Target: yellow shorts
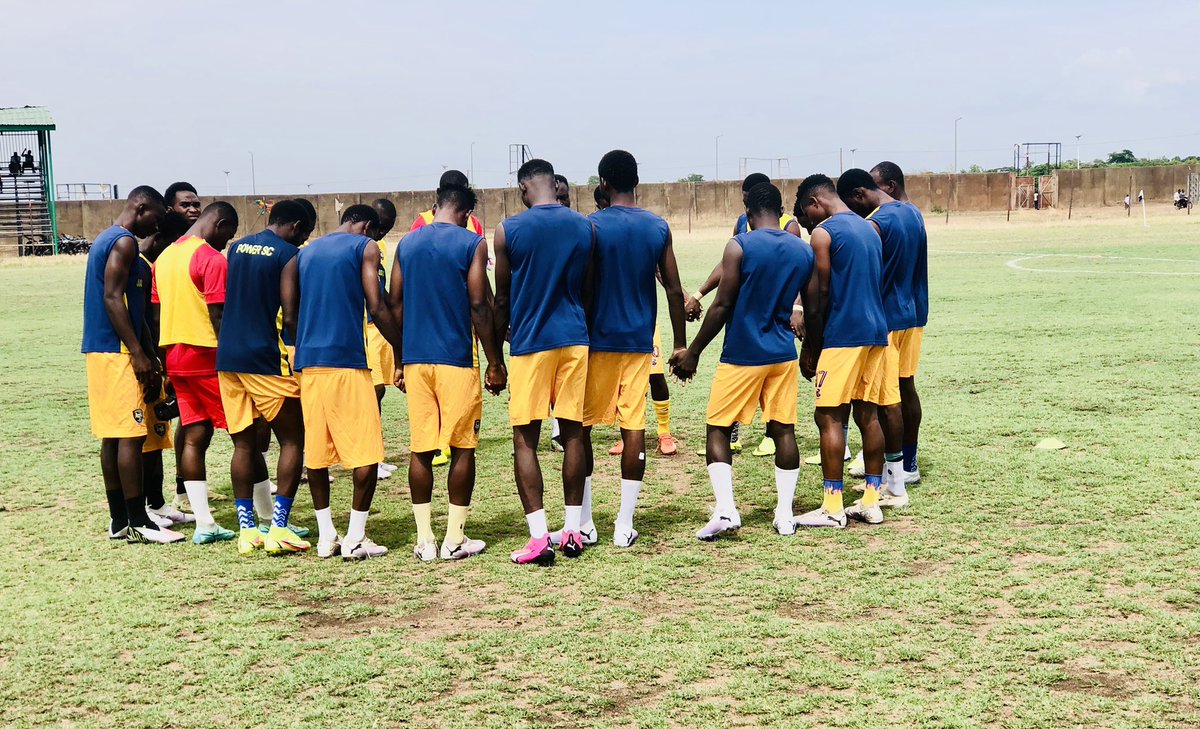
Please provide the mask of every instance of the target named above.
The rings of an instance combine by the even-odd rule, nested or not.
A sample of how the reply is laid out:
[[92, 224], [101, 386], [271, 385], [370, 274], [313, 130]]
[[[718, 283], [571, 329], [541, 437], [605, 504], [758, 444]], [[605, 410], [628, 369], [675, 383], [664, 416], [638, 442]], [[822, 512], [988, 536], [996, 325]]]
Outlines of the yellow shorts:
[[356, 468], [382, 462], [384, 449], [380, 415], [370, 372], [366, 370], [316, 367], [309, 367], [298, 374], [305, 429], [305, 464], [307, 468], [323, 469], [340, 462], [345, 468]]
[[234, 434], [250, 428], [255, 419], [260, 417], [269, 422], [276, 418], [286, 399], [300, 398], [299, 385], [294, 377], [243, 373], [218, 372], [222, 403], [229, 433]]
[[410, 448], [415, 454], [438, 450], [443, 446], [471, 450], [477, 446], [482, 410], [481, 384], [479, 370], [475, 368], [433, 364], [412, 364], [404, 367], [410, 429]]
[[649, 374], [665, 375], [664, 362], [664, 356], [661, 342], [660, 329], [656, 322], [654, 334], [653, 345]]
[[878, 405], [883, 406], [895, 405], [900, 403], [899, 376], [900, 350], [896, 336], [899, 332], [889, 332], [888, 345], [885, 350], [880, 379]]
[[588, 346], [577, 345], [512, 357], [508, 365], [510, 398], [509, 405], [511, 426], [519, 426], [547, 419], [553, 406], [555, 418], [582, 423], [587, 380]]
[[882, 345], [823, 349], [820, 355], [814, 380], [816, 407], [837, 407], [858, 400], [879, 404], [883, 398], [884, 364], [887, 348]]
[[147, 435], [147, 406], [144, 401], [144, 392], [132, 369], [131, 356], [127, 353], [92, 353], [85, 354], [91, 431], [97, 438], [141, 438]]
[[923, 327], [916, 327], [908, 329], [889, 333], [889, 344], [894, 344], [898, 349], [899, 360], [898, 364], [899, 378], [910, 378], [915, 376], [917, 372], [923, 338]]
[[290, 367], [294, 374], [295, 353], [295, 345], [284, 345], [287, 355], [287, 359]]
[[373, 386], [390, 386], [394, 383], [395, 371], [394, 349], [373, 323], [368, 323], [366, 327], [366, 351], [368, 368], [370, 369]]
[[155, 414], [155, 407], [163, 402], [165, 398], [161, 397], [156, 402], [145, 405], [146, 439], [143, 445], [143, 453], [149, 453], [173, 448], [173, 443], [170, 425], [170, 421], [160, 421]]
[[764, 422], [775, 421], [784, 424], [795, 424], [797, 418], [798, 360], [793, 360], [775, 364], [760, 366], [742, 366], [719, 362], [712, 382], [706, 416], [706, 423], [713, 426], [728, 427], [736, 422], [750, 424], [757, 408], [761, 408]]
[[634, 431], [646, 430], [645, 402], [649, 386], [652, 354], [600, 352], [592, 351], [588, 357], [587, 378], [584, 405], [583, 425], [587, 426], [619, 422], [622, 429]]

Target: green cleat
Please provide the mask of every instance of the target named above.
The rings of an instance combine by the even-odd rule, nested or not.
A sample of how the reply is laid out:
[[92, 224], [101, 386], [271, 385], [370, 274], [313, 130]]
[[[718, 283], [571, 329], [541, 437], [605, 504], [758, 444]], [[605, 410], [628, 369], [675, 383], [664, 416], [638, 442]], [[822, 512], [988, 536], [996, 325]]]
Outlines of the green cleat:
[[233, 540], [236, 535], [233, 531], [224, 528], [219, 525], [214, 523], [213, 525], [204, 527], [197, 527], [194, 533], [192, 540], [194, 544], [200, 545]]

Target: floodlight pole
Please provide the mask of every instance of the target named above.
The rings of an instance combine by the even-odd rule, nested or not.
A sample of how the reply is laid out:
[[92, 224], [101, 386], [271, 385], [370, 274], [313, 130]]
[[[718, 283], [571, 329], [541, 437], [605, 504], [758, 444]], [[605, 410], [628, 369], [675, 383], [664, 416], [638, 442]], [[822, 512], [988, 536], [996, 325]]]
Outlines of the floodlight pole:
[[855, 165], [855, 156], [856, 148], [852, 148], [850, 149], [852, 157], [851, 162], [853, 168]]
[[230, 170], [223, 170], [226, 178], [226, 195], [229, 196], [230, 194], [230, 185], [229, 180]]
[[1079, 141], [1082, 135], [1075, 135], [1077, 143], [1077, 172], [1080, 168], [1081, 164], [1080, 149], [1080, 145]]
[[719, 182], [719, 140], [724, 134], [718, 134], [714, 140], [714, 147], [715, 151], [714, 156], [714, 180]]
[[964, 117], [957, 117], [954, 122], [954, 163], [952, 171], [956, 175], [958, 171], [958, 163], [957, 159], [958, 151], [958, 124]]
[[257, 194], [256, 189], [256, 182], [255, 169], [254, 156], [253, 151], [249, 152], [251, 170], [252, 178], [252, 194], [255, 195]]

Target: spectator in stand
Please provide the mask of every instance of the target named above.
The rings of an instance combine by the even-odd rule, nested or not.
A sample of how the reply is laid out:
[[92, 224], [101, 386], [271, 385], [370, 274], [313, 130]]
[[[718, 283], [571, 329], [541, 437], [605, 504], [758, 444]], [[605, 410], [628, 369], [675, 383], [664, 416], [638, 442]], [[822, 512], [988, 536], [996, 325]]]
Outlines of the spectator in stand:
[[31, 172], [35, 171], [34, 158], [30, 149], [27, 148], [23, 154], [23, 169]]
[[10, 174], [15, 177], [21, 173], [21, 161], [20, 156], [15, 150], [10, 159], [8, 167]]

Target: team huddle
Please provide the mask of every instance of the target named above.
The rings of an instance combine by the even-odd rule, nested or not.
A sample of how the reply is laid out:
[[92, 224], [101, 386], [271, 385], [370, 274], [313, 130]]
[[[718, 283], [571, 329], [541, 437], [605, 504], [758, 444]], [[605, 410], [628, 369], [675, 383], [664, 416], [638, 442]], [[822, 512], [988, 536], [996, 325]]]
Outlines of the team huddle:
[[[101, 464], [110, 515], [109, 538], [145, 543], [182, 542], [178, 525], [193, 522], [196, 545], [235, 540], [240, 554], [308, 552], [309, 530], [289, 520], [302, 477], [306, 475], [317, 522], [317, 556], [361, 560], [388, 552], [365, 535], [377, 481], [397, 469], [384, 461], [381, 403], [389, 384], [407, 394], [410, 441], [408, 477], [417, 536], [413, 554], [422, 561], [463, 559], [485, 551], [485, 542], [467, 537], [484, 388], [495, 396], [508, 389], [515, 481], [529, 531], [528, 543], [509, 555], [516, 564], [550, 564], [557, 554], [575, 558], [600, 539], [592, 514], [593, 428], [600, 423], [620, 428], [620, 504], [611, 535], [615, 547], [630, 548], [638, 539], [634, 518], [645, 472], [646, 395], [654, 400], [660, 455], [675, 454], [664, 368], [684, 382], [694, 377], [702, 351], [723, 331], [724, 343], [709, 395], [705, 454], [716, 505], [711, 519], [695, 536], [706, 541], [742, 526], [733, 491], [732, 452], [740, 447], [737, 431], [760, 411], [767, 433], [755, 454], [774, 455], [777, 496], [773, 527], [782, 536], [802, 528], [883, 522], [883, 508], [908, 505], [907, 486], [920, 480], [915, 451], [921, 412], [914, 381], [928, 308], [925, 227], [920, 213], [904, 195], [903, 174], [892, 162], [830, 178], [814, 174], [800, 183], [792, 215], [784, 215], [782, 193], [764, 175], [750, 175], [743, 184], [745, 211], [709, 280], [691, 297], [683, 292], [668, 223], [636, 203], [637, 163], [630, 153], [616, 149], [599, 160], [596, 211], [586, 217], [570, 208], [565, 182], [544, 159], [525, 162], [516, 175], [524, 210], [494, 229], [494, 289], [483, 226], [473, 214], [477, 194], [456, 170], [442, 176], [433, 208], [420, 216], [397, 245], [389, 276], [383, 240], [396, 224], [396, 209], [387, 199], [346, 207], [335, 231], [311, 240], [318, 214], [306, 199], [276, 201], [263, 231], [237, 240], [238, 211], [225, 201], [202, 206], [194, 188], [178, 182], [163, 195], [146, 185], [133, 189], [119, 218], [91, 244], [85, 278], [83, 332], [92, 433], [101, 439]], [[821, 507], [798, 516], [793, 511], [800, 461], [795, 432], [800, 374], [813, 381], [824, 493]], [[234, 445], [230, 473], [239, 530], [225, 529], [212, 516], [205, 460], [215, 428], [228, 431]], [[561, 528], [549, 531], [538, 451], [542, 421], [553, 418], [565, 506]], [[862, 435], [861, 461], [849, 467], [866, 478], [862, 498], [845, 506], [842, 494], [850, 413]], [[330, 510], [330, 467], [338, 463], [352, 475], [353, 494], [347, 527], [339, 533]], [[447, 530], [439, 546], [431, 521], [435, 466], [447, 464]], [[163, 495], [163, 451], [176, 448], [177, 495], [169, 504]], [[666, 357], [656, 328], [659, 284], [667, 301], [672, 348]], [[716, 296], [689, 346], [685, 324], [702, 316], [701, 299], [715, 288]], [[264, 454], [273, 434], [280, 448], [273, 483]]]

